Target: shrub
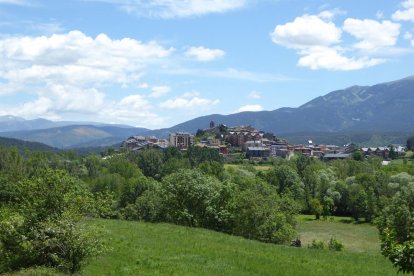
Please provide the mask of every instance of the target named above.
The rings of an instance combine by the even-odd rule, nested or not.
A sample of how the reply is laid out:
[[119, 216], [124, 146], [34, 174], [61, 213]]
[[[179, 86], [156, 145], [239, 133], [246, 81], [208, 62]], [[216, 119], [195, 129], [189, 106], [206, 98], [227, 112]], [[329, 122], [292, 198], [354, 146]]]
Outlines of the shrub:
[[331, 237], [328, 243], [328, 249], [334, 251], [342, 251], [344, 247], [342, 243], [343, 242], [341, 242], [333, 237]]
[[311, 245], [307, 246], [311, 249], [317, 249], [321, 250], [325, 249], [326, 246], [324, 241], [320, 240], [315, 240], [316, 239], [312, 240], [312, 241]]
[[101, 248], [94, 231], [86, 226], [81, 222], [84, 205], [88, 206], [89, 199], [86, 188], [62, 171], [47, 170], [41, 177], [17, 182], [14, 187], [18, 192], [19, 196], [5, 206], [0, 209], [0, 273], [32, 266], [43, 266], [54, 267], [66, 272], [72, 273], [77, 272], [88, 257], [97, 253]]

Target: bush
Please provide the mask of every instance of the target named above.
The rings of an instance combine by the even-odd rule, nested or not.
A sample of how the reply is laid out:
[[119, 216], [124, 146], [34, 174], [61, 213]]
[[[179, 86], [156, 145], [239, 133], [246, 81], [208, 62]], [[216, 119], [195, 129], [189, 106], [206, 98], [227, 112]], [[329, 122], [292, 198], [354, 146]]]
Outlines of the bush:
[[341, 242], [333, 237], [331, 237], [328, 243], [328, 249], [334, 251], [342, 251], [344, 247], [342, 243], [343, 242]]
[[87, 208], [89, 200], [86, 188], [62, 171], [46, 170], [41, 177], [16, 183], [14, 188], [20, 196], [0, 209], [0, 273], [33, 266], [42, 266], [55, 267], [62, 271], [73, 273], [79, 271], [86, 258], [99, 252], [101, 248], [95, 231], [85, 226], [81, 221], [83, 209]]
[[320, 240], [315, 240], [316, 239], [312, 240], [312, 241], [311, 245], [307, 246], [311, 249], [316, 249], [321, 250], [325, 249], [326, 246], [324, 241]]

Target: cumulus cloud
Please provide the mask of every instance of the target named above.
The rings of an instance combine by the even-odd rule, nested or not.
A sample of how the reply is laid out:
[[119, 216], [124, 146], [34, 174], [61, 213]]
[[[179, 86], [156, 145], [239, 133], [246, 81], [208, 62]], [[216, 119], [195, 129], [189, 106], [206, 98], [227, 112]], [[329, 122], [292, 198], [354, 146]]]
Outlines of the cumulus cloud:
[[[122, 108], [128, 108], [132, 106], [131, 98], [127, 98], [118, 103], [109, 102], [104, 91], [114, 86], [121, 86], [131, 83], [138, 82], [148, 66], [168, 57], [175, 49], [164, 47], [155, 42], [144, 43], [135, 39], [125, 38], [118, 40], [111, 39], [106, 34], [101, 34], [94, 38], [86, 35], [79, 31], [72, 31], [67, 33], [33, 37], [26, 36], [20, 37], [8, 37], [0, 39], [0, 94], [11, 94], [21, 92], [29, 92], [37, 97], [36, 99], [22, 104], [18, 109], [8, 110], [11, 114], [18, 115], [28, 118], [42, 117], [59, 119], [60, 114], [74, 112], [82, 114], [100, 114], [102, 110], [111, 110], [111, 113], [121, 118], [123, 113]], [[157, 97], [168, 92], [168, 87], [153, 87], [152, 96]], [[133, 115], [137, 116], [140, 114], [128, 112]], [[129, 120], [135, 120], [131, 116]]]
[[392, 19], [398, 21], [409, 21], [414, 22], [414, 0], [408, 0], [403, 2], [402, 1], [401, 6], [404, 8], [398, 10], [392, 15]]
[[154, 107], [151, 104], [144, 96], [138, 94], [134, 94], [123, 98], [119, 102], [108, 105], [101, 111], [100, 115], [102, 118], [115, 119], [119, 121], [123, 121], [137, 126], [143, 126], [143, 121], [146, 124], [153, 126], [158, 126], [165, 122], [165, 118], [164, 118], [153, 112]]
[[106, 34], [101, 34], [94, 38], [88, 36], [78, 31], [72, 31], [68, 33], [49, 36], [29, 37], [11, 37], [0, 40], [0, 58], [2, 63], [0, 70], [5, 78], [11, 81], [17, 80], [18, 82], [43, 79], [80, 83], [114, 81], [122, 83], [137, 79], [136, 72], [152, 60], [169, 56], [173, 49], [167, 49], [154, 42], [145, 43], [129, 38], [118, 40], [112, 40]]
[[[318, 70], [322, 69], [327, 70], [341, 71], [357, 70], [377, 65], [386, 61], [381, 58], [361, 57], [349, 56], [355, 53], [341, 46], [342, 29], [336, 26], [332, 21], [335, 14], [330, 11], [324, 11], [317, 15], [305, 15], [295, 18], [294, 21], [281, 25], [277, 25], [271, 36], [273, 42], [288, 48], [296, 49], [300, 57], [298, 61], [298, 66], [309, 68], [313, 70]], [[378, 22], [373, 20], [368, 20], [346, 19], [344, 25], [343, 29], [361, 41], [353, 46], [357, 48], [366, 50], [395, 45], [399, 32], [400, 25], [389, 21]]]
[[342, 32], [340, 28], [336, 27], [334, 23], [329, 21], [324, 20], [318, 16], [314, 15], [305, 15], [295, 18], [294, 22], [290, 22], [283, 25], [277, 25], [271, 35], [272, 41], [275, 43], [289, 48], [302, 49], [315, 46], [328, 46], [339, 42], [341, 37]]
[[218, 49], [211, 49], [207, 48], [200, 46], [202, 47], [192, 47], [187, 50], [185, 54], [188, 57], [193, 58], [199, 61], [204, 61], [202, 62], [211, 61], [220, 58], [222, 58], [225, 54], [224, 50]]
[[340, 9], [332, 9], [330, 10], [325, 10], [319, 13], [318, 16], [319, 17], [323, 19], [331, 20], [335, 18], [336, 16], [341, 15], [345, 15], [346, 13], [347, 12]]
[[238, 111], [239, 112], [253, 111], [255, 112], [259, 111], [263, 111], [263, 107], [262, 106], [258, 104], [253, 104], [255, 105], [246, 105], [239, 108]]
[[261, 97], [261, 93], [256, 91], [252, 91], [248, 94], [248, 98], [253, 99], [260, 99]]
[[180, 97], [178, 97], [174, 99], [170, 99], [160, 103], [159, 105], [161, 108], [172, 109], [189, 109], [202, 108], [207, 109], [214, 105], [218, 104], [220, 102], [218, 99], [214, 100], [209, 99], [198, 96], [198, 92], [195, 96], [192, 92], [191, 94], [185, 94]]
[[379, 22], [375, 20], [366, 19], [362, 20], [350, 18], [345, 20], [343, 27], [344, 30], [349, 33], [356, 38], [360, 40], [360, 42], [356, 43], [354, 47], [365, 50], [372, 50], [388, 46], [394, 46], [400, 33], [400, 24], [396, 23], [386, 20]]
[[167, 19], [180, 18], [199, 16], [216, 13], [222, 13], [241, 8], [247, 4], [247, 0], [225, 0], [227, 1], [219, 0], [182, 0], [178, 1], [174, 0], [97, 0], [104, 2], [110, 2], [114, 4], [119, 5], [121, 9], [129, 13], [147, 17]]
[[38, 94], [38, 98], [32, 101], [28, 101], [14, 108], [5, 109], [5, 113], [19, 116], [27, 118], [34, 118], [41, 117], [49, 119], [61, 119], [60, 113], [64, 112], [68, 113], [72, 112], [89, 113], [98, 113], [104, 106], [105, 94], [93, 88], [85, 89], [81, 89], [77, 87], [61, 85], [62, 84], [49, 84], [42, 88]]
[[298, 64], [300, 66], [309, 68], [313, 70], [325, 69], [335, 71], [344, 71], [357, 70], [377, 65], [386, 61], [383, 59], [376, 59], [364, 57], [360, 58], [349, 58], [343, 55], [342, 50], [337, 48], [327, 47], [319, 46], [321, 47], [313, 47], [303, 51], [302, 54], [303, 56], [299, 59]]

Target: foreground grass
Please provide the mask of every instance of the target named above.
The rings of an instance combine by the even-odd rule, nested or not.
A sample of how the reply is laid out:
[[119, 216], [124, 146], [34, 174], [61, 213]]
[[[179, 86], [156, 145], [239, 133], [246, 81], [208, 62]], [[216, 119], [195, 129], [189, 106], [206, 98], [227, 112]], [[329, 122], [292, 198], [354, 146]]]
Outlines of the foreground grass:
[[91, 222], [104, 228], [104, 239], [107, 245], [111, 250], [90, 262], [82, 271], [82, 275], [217, 275], [350, 275], [354, 274], [363, 275], [396, 275], [396, 271], [387, 260], [380, 255], [354, 252], [335, 252], [266, 244], [202, 229], [189, 228], [165, 224], [154, 224], [113, 220], [95, 220]]
[[318, 221], [314, 219], [314, 216], [308, 215], [300, 215], [298, 218], [298, 223], [297, 227], [298, 237], [301, 239], [303, 247], [309, 245], [314, 239], [327, 241], [332, 237], [334, 237], [343, 243], [345, 251], [380, 255], [380, 244], [378, 232], [375, 226], [373, 226], [367, 223], [356, 224], [351, 218], [337, 217], [333, 217], [325, 221], [321, 219]]

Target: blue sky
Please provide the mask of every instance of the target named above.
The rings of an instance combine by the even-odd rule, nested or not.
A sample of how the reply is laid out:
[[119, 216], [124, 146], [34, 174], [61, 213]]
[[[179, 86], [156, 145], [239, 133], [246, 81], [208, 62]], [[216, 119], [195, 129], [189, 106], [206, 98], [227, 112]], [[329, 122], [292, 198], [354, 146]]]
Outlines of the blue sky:
[[45, 0], [0, 0], [0, 115], [13, 115], [31, 119], [40, 117], [55, 120], [74, 120], [119, 123], [152, 128], [167, 127], [196, 117], [215, 113], [229, 114], [241, 111], [273, 110], [282, 107], [297, 107], [318, 96], [357, 84], [368, 85], [400, 79], [414, 74], [414, 0], [399, 1], [379, 0], [329, 0], [148, 0], [69, 0], [65, 1]]

